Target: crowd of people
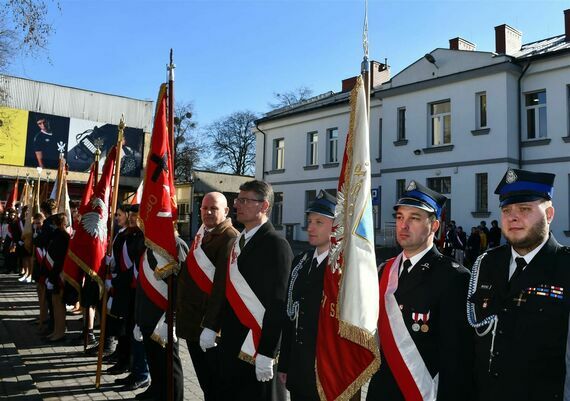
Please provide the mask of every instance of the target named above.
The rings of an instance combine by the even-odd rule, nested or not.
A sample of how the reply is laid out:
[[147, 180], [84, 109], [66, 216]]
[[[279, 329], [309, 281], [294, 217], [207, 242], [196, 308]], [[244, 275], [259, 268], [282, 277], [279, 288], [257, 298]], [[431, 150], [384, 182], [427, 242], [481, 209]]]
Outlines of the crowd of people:
[[[366, 399], [395, 401], [406, 400], [469, 401], [516, 400], [541, 401], [568, 399], [570, 386], [567, 354], [569, 311], [565, 288], [570, 287], [570, 249], [559, 244], [548, 230], [554, 216], [552, 197], [554, 175], [509, 169], [495, 190], [500, 200], [501, 227], [495, 219], [487, 230], [485, 222], [471, 229], [470, 237], [453, 221], [446, 228], [440, 253], [436, 238], [446, 197], [412, 180], [394, 207], [397, 239], [402, 252], [378, 266], [380, 305], [378, 340], [381, 365], [371, 378]], [[336, 213], [336, 197], [322, 190], [306, 211], [309, 250], [294, 257], [288, 242], [276, 232], [268, 218], [273, 202], [273, 190], [267, 182], [254, 180], [242, 184], [233, 205], [244, 230], [238, 232], [229, 216], [230, 206], [223, 194], [214, 191], [203, 196], [200, 212], [202, 224], [189, 246], [177, 237], [179, 269], [176, 281], [176, 335], [186, 343], [205, 400], [286, 400], [288, 390], [291, 401], [315, 401], [320, 399], [315, 367], [316, 343], [324, 277]], [[106, 373], [117, 375], [131, 372], [115, 381], [130, 390], [147, 387], [136, 399], [165, 400], [167, 388], [167, 353], [155, 335], [163, 311], [156, 307], [142, 289], [149, 266], [140, 266], [143, 259], [156, 264], [146, 251], [136, 207], [119, 207], [116, 213], [117, 232], [114, 237], [105, 286], [108, 295], [109, 330], [105, 339], [106, 362], [115, 361]], [[21, 265], [23, 277], [32, 277], [37, 286], [40, 305], [39, 325], [46, 325], [46, 341], [61, 341], [65, 335], [65, 304], [75, 302], [67, 297], [61, 269], [71, 230], [64, 214], [53, 214], [53, 201], [45, 201], [41, 213], [34, 216], [33, 248], [40, 250], [34, 260], [17, 230], [22, 225], [15, 210], [7, 211], [2, 231], [6, 270], [17, 272]], [[82, 302], [92, 350], [96, 342], [92, 329], [99, 296], [96, 282], [87, 277], [82, 290]], [[183, 376], [185, 367], [178, 356], [180, 340], [173, 344], [173, 399], [184, 400]], [[358, 391], [353, 399], [361, 399]]]

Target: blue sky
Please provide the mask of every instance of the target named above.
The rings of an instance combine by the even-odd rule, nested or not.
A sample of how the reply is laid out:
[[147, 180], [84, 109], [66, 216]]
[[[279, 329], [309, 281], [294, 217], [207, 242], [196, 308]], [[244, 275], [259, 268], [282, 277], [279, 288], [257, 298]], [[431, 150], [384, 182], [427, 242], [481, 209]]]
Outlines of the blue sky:
[[[273, 93], [308, 85], [316, 95], [330, 90], [339, 91], [342, 79], [358, 74], [362, 57], [362, 31], [365, 0], [302, 0], [237, 0], [229, 1], [207, 0], [60, 0], [61, 12], [53, 6], [49, 16], [56, 30], [48, 47], [49, 63], [45, 55], [17, 60], [8, 72], [16, 76], [135, 98], [154, 100], [160, 83], [165, 80], [169, 49], [173, 48], [176, 67], [176, 102], [193, 102], [195, 118], [200, 128], [235, 111], [248, 109], [260, 113], [268, 111], [267, 103], [274, 100]], [[501, 1], [369, 0], [369, 29], [370, 59], [382, 61], [387, 58], [393, 75], [435, 48], [448, 46], [448, 39], [460, 36], [476, 44], [478, 51], [494, 51], [494, 26], [506, 23], [523, 32], [523, 44], [564, 33], [563, 9], [570, 8], [569, 1]]]

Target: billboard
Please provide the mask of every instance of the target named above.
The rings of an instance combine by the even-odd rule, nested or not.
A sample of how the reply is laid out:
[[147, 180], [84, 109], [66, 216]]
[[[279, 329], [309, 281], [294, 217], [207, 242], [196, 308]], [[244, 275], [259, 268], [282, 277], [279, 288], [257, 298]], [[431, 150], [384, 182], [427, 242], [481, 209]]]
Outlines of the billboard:
[[[0, 164], [30, 167], [57, 168], [60, 153], [64, 154], [70, 171], [88, 172], [97, 148], [101, 151], [101, 169], [107, 152], [117, 143], [118, 126], [114, 124], [108, 124], [87, 120], [63, 117], [54, 115], [0, 107]], [[141, 174], [144, 139], [144, 131], [140, 129], [127, 127], [124, 132], [123, 155], [121, 162], [121, 175], [137, 177]]]

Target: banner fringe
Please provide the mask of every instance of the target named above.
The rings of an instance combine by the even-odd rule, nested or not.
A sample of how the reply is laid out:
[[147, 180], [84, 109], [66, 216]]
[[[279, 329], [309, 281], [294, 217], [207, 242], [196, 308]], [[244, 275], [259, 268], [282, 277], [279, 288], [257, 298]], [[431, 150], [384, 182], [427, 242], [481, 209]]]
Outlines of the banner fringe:
[[101, 300], [103, 295], [104, 288], [104, 284], [100, 276], [93, 270], [75, 254], [70, 250], [68, 250], [68, 256], [87, 274], [96, 282], [99, 288], [99, 300]]

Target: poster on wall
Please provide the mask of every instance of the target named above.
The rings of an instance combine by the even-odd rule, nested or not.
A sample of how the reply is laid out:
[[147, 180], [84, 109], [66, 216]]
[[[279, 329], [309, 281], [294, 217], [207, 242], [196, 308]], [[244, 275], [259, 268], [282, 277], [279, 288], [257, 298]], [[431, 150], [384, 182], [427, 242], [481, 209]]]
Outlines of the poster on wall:
[[26, 141], [26, 137], [28, 117], [28, 111], [8, 108], [0, 107], [0, 164], [23, 166], [25, 161]]
[[[95, 152], [98, 147], [101, 151], [100, 168], [102, 169], [107, 152], [117, 143], [118, 129], [117, 124], [109, 124], [87, 120], [63, 117], [49, 114], [32, 112], [10, 108], [0, 107], [0, 164], [8, 165], [57, 169], [60, 153], [64, 154], [68, 164], [69, 171], [88, 172], [93, 161]], [[124, 133], [123, 149], [121, 164], [121, 175], [135, 177], [140, 176], [142, 168], [142, 157], [144, 142], [144, 133], [142, 129], [126, 127]]]
[[67, 155], [67, 146], [69, 127], [69, 118], [62, 117], [48, 114], [29, 112], [27, 130], [25, 166], [30, 167], [39, 167], [57, 169], [58, 166], [59, 154], [63, 153], [65, 158]]
[[[91, 164], [94, 159], [94, 155], [97, 148], [101, 151], [100, 164], [100, 169], [102, 169], [106, 155], [110, 148], [116, 144], [118, 133], [118, 126], [113, 124], [102, 124], [97, 122], [70, 118], [68, 145], [68, 153], [67, 162], [70, 170], [75, 171], [88, 172]], [[144, 134], [142, 129], [138, 129], [126, 127], [124, 131], [124, 137], [121, 166], [121, 175], [126, 176], [139, 176], [142, 165], [143, 140]]]

